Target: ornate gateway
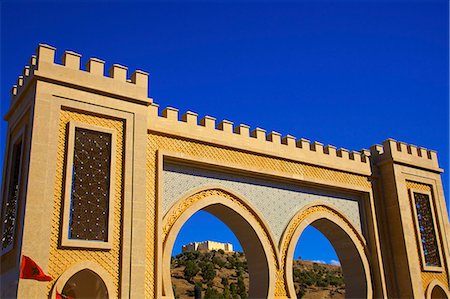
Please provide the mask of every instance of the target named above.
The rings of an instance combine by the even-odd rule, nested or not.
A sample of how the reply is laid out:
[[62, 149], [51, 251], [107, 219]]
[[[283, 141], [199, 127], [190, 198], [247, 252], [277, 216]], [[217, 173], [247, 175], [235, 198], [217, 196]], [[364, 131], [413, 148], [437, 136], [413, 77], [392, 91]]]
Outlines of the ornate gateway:
[[[183, 224], [197, 211], [204, 210], [221, 219], [237, 236], [246, 254], [250, 278], [249, 298], [296, 298], [292, 269], [295, 246], [303, 230], [309, 225], [314, 226], [330, 240], [342, 264], [348, 298], [449, 298], [449, 242], [450, 230], [436, 152], [390, 139], [379, 145], [357, 152], [270, 132], [224, 121], [218, 122], [210, 115], [199, 119], [197, 114], [189, 111], [180, 116], [177, 109], [169, 107], [161, 111], [148, 95], [148, 73], [136, 70], [128, 79], [127, 68], [114, 64], [109, 71], [109, 76], [104, 76], [104, 61], [90, 58], [85, 69], [80, 69], [80, 54], [65, 51], [61, 64], [55, 62], [55, 48], [40, 44], [36, 52], [13, 88], [10, 108], [4, 119], [8, 121], [7, 144], [2, 188], [1, 231], [1, 298], [55, 298], [59, 293], [86, 298], [174, 298], [170, 275], [170, 261], [174, 242]], [[19, 279], [21, 255], [30, 256], [52, 280], [47, 282]]]

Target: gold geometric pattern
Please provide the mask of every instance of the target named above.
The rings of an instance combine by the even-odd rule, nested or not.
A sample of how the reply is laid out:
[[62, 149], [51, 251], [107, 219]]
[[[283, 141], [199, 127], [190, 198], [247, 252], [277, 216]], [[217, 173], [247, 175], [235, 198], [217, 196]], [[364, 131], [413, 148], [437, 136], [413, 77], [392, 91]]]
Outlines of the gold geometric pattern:
[[[156, 189], [157, 183], [156, 178], [157, 150], [165, 150], [182, 154], [193, 157], [202, 158], [226, 165], [238, 165], [245, 169], [259, 169], [268, 173], [287, 173], [306, 179], [321, 180], [323, 183], [332, 185], [338, 183], [342, 183], [360, 187], [371, 190], [371, 183], [367, 177], [360, 175], [343, 172], [278, 158], [258, 154], [250, 153], [245, 151], [216, 146], [196, 141], [190, 141], [178, 136], [173, 137], [152, 132], [148, 134], [147, 171], [147, 231], [146, 254], [146, 287], [145, 285], [146, 298], [155, 298], [154, 293], [156, 281], [154, 276], [155, 258], [155, 249], [154, 245], [156, 233], [155, 228], [156, 215], [155, 212], [157, 208], [155, 200], [157, 191]], [[284, 280], [284, 268], [283, 271], [277, 273], [276, 296], [286, 296], [287, 292]]]
[[[110, 274], [116, 288], [115, 293], [110, 296], [118, 298], [119, 290], [120, 270], [121, 217], [122, 207], [123, 160], [124, 146], [124, 122], [119, 120], [74, 111], [60, 110], [60, 118], [56, 166], [54, 204], [51, 233], [49, 267], [49, 274], [54, 280], [48, 284], [48, 289], [49, 293], [54, 282], [63, 272], [76, 263], [88, 260], [96, 262], [101, 266]], [[116, 165], [114, 165], [116, 181], [114, 183], [115, 192], [114, 207], [114, 229], [112, 239], [112, 248], [106, 251], [102, 250], [77, 249], [59, 248], [59, 235], [62, 221], [61, 217], [62, 213], [61, 211], [64, 191], [63, 188], [65, 155], [66, 151], [67, 125], [71, 120], [112, 129], [116, 131], [117, 137], [116, 147], [115, 151], [116, 155]]]
[[157, 203], [155, 199], [157, 198], [156, 191], [156, 180], [157, 158], [157, 147], [155, 141], [151, 138], [147, 138], [147, 163], [146, 167], [147, 171], [146, 192], [147, 196], [146, 209], [146, 250], [145, 259], [146, 263], [145, 270], [145, 298], [156, 298], [155, 291], [156, 280], [155, 273], [156, 259], [155, 244], [157, 243], [156, 220], [157, 222], [156, 207]]
[[[448, 275], [446, 271], [445, 272], [445, 266], [443, 267], [444, 271], [442, 272], [435, 272], [423, 271], [421, 272], [423, 289], [426, 290], [429, 284], [432, 280], [436, 279], [441, 282], [448, 287]], [[432, 186], [427, 184], [412, 181], [406, 180], [406, 186], [408, 190], [412, 189], [414, 190], [426, 192], [432, 194]], [[414, 199], [410, 198], [411, 212], [414, 220], [413, 200]], [[420, 258], [421, 254], [420, 249], [417, 244], [417, 249], [418, 255]], [[412, 230], [416, 231], [415, 225]], [[414, 222], [412, 223], [414, 226]], [[416, 236], [418, 238], [417, 233]]]

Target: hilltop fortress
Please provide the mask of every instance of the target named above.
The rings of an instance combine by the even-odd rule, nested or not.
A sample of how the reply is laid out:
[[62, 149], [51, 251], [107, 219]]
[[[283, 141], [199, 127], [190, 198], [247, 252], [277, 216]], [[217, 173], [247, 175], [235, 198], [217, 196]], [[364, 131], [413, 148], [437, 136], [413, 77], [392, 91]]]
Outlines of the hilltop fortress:
[[224, 243], [212, 241], [205, 241], [201, 242], [192, 242], [182, 246], [182, 252], [190, 251], [194, 251], [207, 252], [215, 250], [222, 250], [226, 252], [233, 252], [233, 248], [232, 244], [228, 243]]
[[[432, 150], [390, 139], [367, 150], [353, 151], [265, 130], [207, 116], [201, 117], [190, 111], [183, 113], [172, 107], [161, 109], [148, 95], [148, 73], [136, 69], [130, 76], [126, 67], [114, 63], [105, 77], [105, 61], [90, 57], [85, 68], [81, 68], [81, 55], [70, 51], [64, 53], [61, 61], [55, 62], [55, 48], [41, 44], [13, 87], [9, 110], [5, 116], [8, 126], [2, 188], [1, 232], [2, 245], [0, 278], [2, 298], [56, 298], [56, 292], [80, 298], [174, 298], [170, 272], [171, 254], [175, 240], [183, 224], [199, 210], [209, 212], [224, 222], [238, 238], [247, 258], [250, 281], [249, 298], [296, 298], [292, 269], [295, 246], [303, 230], [310, 225], [322, 232], [331, 242], [341, 262], [348, 298], [449, 298], [450, 230], [437, 153]], [[19, 278], [22, 255], [30, 256], [52, 279], [49, 283]]]

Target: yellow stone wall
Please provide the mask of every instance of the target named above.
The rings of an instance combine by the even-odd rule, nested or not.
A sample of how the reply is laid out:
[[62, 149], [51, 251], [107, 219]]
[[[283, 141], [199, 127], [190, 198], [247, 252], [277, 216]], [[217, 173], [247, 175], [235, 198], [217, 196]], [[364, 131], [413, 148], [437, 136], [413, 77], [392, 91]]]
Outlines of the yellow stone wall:
[[[54, 207], [52, 218], [51, 237], [49, 267], [49, 274], [52, 278], [56, 279], [73, 264], [87, 260], [94, 261], [103, 267], [111, 276], [116, 289], [116, 294], [112, 295], [117, 298], [119, 293], [120, 266], [121, 218], [122, 204], [123, 160], [124, 144], [123, 139], [124, 125], [122, 121], [100, 116], [87, 114], [80, 111], [76, 111], [62, 110], [60, 114], [59, 139], [57, 153], [55, 186]], [[115, 167], [116, 179], [114, 183], [115, 189], [114, 223], [113, 240], [112, 250], [67, 249], [69, 248], [59, 248], [59, 236], [62, 220], [61, 204], [63, 200], [64, 189], [63, 191], [65, 159], [67, 131], [67, 125], [71, 120], [112, 129], [116, 131], [117, 136], [116, 151], [116, 163]], [[54, 281], [48, 284], [48, 290], [50, 291]]]
[[[439, 280], [443, 284], [448, 287], [448, 275], [445, 270], [447, 267], [445, 264], [445, 259], [443, 259], [444, 265], [441, 266], [444, 270], [442, 273], [437, 272], [425, 271], [421, 270], [423, 289], [426, 290], [431, 281], [435, 279]], [[415, 190], [428, 192], [432, 194], [432, 186], [425, 184], [407, 180], [406, 185], [408, 189], [413, 189]], [[420, 247], [420, 238], [415, 227], [414, 223], [410, 223], [413, 227], [412, 229], [416, 232], [417, 246], [417, 250], [419, 258], [421, 255], [419, 245]], [[414, 201], [413, 203], [413, 198], [410, 198], [411, 211], [413, 219], [415, 217], [413, 209]], [[439, 244], [442, 248], [442, 242]], [[438, 230], [435, 234], [439, 234]], [[442, 237], [438, 238], [442, 241]], [[431, 198], [432, 202], [435, 201]], [[434, 208], [433, 206], [430, 208]], [[433, 220], [436, 221], [436, 219]], [[442, 249], [441, 252], [442, 255]]]

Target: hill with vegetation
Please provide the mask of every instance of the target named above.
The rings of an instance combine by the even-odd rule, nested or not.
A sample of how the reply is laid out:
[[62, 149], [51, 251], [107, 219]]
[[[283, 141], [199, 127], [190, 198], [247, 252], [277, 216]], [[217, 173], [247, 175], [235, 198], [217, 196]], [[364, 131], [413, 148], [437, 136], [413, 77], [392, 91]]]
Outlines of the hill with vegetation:
[[[194, 288], [201, 290], [203, 299], [234, 299], [239, 298], [244, 299], [248, 297], [249, 281], [249, 277], [247, 263], [244, 253], [240, 252], [228, 253], [220, 250], [218, 251], [205, 252], [191, 251], [185, 252], [172, 257], [171, 266], [172, 284], [174, 292], [176, 298], [194, 298]], [[298, 260], [294, 260], [293, 269], [294, 283], [298, 298], [308, 298], [312, 299], [327, 298], [340, 299], [345, 297], [345, 286], [341, 269], [339, 266], [321, 264], [310, 261]]]

